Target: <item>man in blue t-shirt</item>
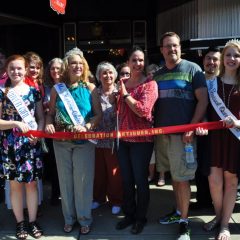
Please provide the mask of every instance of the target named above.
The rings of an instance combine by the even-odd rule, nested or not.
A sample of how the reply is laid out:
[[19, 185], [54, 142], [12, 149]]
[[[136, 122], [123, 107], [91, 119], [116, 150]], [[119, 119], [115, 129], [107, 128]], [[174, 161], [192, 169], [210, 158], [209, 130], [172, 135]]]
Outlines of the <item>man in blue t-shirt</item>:
[[[175, 32], [167, 32], [161, 37], [160, 44], [160, 50], [165, 60], [165, 64], [161, 69], [157, 71], [154, 77], [158, 85], [159, 93], [159, 97], [155, 106], [155, 127], [173, 126], [182, 124], [197, 123], [202, 121], [206, 111], [208, 103], [208, 96], [204, 74], [198, 65], [189, 61], [181, 59], [181, 51], [180, 38]], [[169, 224], [178, 222], [180, 227], [178, 240], [190, 240], [190, 231], [188, 223], [188, 210], [191, 192], [189, 181], [194, 179], [195, 173], [197, 167], [196, 156], [196, 140], [194, 135], [194, 131], [189, 131], [182, 134], [176, 134], [160, 135], [156, 136], [155, 146], [156, 156], [156, 165], [158, 171], [170, 171], [172, 179], [172, 183], [176, 201], [176, 211], [165, 216], [158, 221], [162, 224]], [[184, 149], [186, 143], [192, 143], [194, 151], [194, 163], [187, 164]]]

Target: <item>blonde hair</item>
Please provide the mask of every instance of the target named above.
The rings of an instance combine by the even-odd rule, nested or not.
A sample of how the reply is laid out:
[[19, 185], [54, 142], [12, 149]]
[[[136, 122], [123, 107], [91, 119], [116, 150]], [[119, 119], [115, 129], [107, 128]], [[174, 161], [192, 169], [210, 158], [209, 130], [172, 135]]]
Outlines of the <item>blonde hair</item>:
[[[225, 53], [228, 48], [236, 48], [240, 54], [240, 41], [236, 40], [233, 39], [233, 40], [228, 41], [222, 51], [220, 59], [219, 75], [221, 78], [225, 74], [224, 57]], [[237, 86], [239, 92], [240, 90], [240, 67], [238, 67], [236, 74]]]
[[69, 61], [72, 57], [77, 55], [80, 56], [81, 59], [83, 63], [83, 73], [80, 78], [79, 81], [88, 82], [89, 71], [89, 66], [86, 60], [83, 55], [83, 53], [80, 49], [76, 48], [74, 48], [70, 50], [65, 54], [65, 56], [63, 60], [63, 81], [67, 83], [71, 82], [70, 81], [69, 73], [68, 71]]

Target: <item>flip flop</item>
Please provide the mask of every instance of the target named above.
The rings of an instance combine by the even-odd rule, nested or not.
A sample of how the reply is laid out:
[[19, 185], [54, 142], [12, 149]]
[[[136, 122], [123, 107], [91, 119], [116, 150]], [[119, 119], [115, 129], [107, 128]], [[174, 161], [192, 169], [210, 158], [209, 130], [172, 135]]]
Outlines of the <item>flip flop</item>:
[[227, 227], [223, 227], [220, 231], [218, 235], [217, 240], [230, 240], [230, 235], [231, 237], [229, 229]]
[[91, 230], [91, 227], [88, 225], [84, 225], [86, 226], [81, 226], [80, 229], [80, 234], [85, 235], [89, 234]]
[[73, 225], [67, 224], [65, 224], [63, 229], [65, 233], [69, 233], [72, 232], [73, 229]]

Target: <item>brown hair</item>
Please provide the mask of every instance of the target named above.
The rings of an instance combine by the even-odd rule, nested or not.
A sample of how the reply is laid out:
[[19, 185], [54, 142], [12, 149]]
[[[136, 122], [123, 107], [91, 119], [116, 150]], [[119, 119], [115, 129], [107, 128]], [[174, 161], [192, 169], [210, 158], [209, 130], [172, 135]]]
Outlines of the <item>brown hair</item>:
[[38, 66], [39, 64], [40, 69], [39, 76], [37, 80], [38, 81], [37, 83], [41, 85], [43, 84], [43, 77], [44, 71], [42, 58], [36, 53], [31, 51], [29, 52], [28, 52], [24, 55], [24, 59], [25, 58], [27, 63], [27, 67], [29, 67], [30, 63], [33, 62], [37, 64]]
[[160, 46], [162, 47], [163, 46], [163, 42], [166, 37], [175, 37], [179, 39], [179, 43], [181, 41], [179, 35], [177, 33], [173, 32], [167, 32], [163, 34], [160, 39]]
[[62, 74], [63, 70], [63, 60], [60, 58], [54, 58], [50, 60], [46, 68], [45, 67], [44, 80], [44, 84], [50, 87], [51, 87], [55, 84], [54, 81], [51, 76], [50, 72], [51, 66], [55, 63], [59, 63], [61, 65], [60, 74]]

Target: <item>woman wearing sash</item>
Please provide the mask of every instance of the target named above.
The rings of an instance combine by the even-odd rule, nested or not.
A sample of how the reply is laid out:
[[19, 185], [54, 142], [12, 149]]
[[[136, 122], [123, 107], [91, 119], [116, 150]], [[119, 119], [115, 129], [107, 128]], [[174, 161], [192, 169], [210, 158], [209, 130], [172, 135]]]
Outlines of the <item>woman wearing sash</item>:
[[[120, 139], [119, 144], [118, 156], [121, 173], [123, 180], [123, 201], [122, 208], [125, 215], [125, 218], [118, 222], [115, 229], [121, 230], [131, 225], [132, 226], [131, 231], [132, 234], [139, 234], [143, 229], [147, 221], [146, 216], [149, 203], [150, 195], [148, 179], [148, 169], [153, 150], [153, 136], [144, 136], [136, 137], [129, 138], [125, 137]], [[131, 78], [124, 80], [120, 80], [121, 89], [120, 90], [121, 96], [119, 106], [119, 126], [120, 130], [136, 130], [152, 128], [153, 120], [152, 112], [154, 104], [158, 96], [158, 92], [157, 85], [155, 81], [145, 76], [144, 71], [145, 56], [143, 50], [138, 47], [134, 47], [130, 53], [128, 62], [131, 73]]]
[[[34, 129], [43, 130], [44, 126], [44, 117], [40, 92], [24, 83], [26, 71], [26, 63], [24, 58], [19, 55], [11, 55], [6, 61], [6, 69], [9, 77], [6, 82], [4, 90], [0, 90], [0, 113], [1, 117], [0, 121], [1, 137], [1, 169], [5, 179], [10, 180], [10, 195], [12, 207], [17, 222], [16, 233], [17, 239], [26, 239], [29, 233], [35, 238], [39, 238], [43, 233], [41, 229], [36, 222], [36, 218], [38, 206], [38, 199], [37, 180], [42, 178], [42, 168], [41, 149], [40, 144], [34, 136], [30, 138], [22, 136], [18, 136], [17, 133], [22, 132], [26, 132], [30, 129]], [[24, 186], [26, 191], [26, 200], [29, 218], [29, 224], [24, 218], [23, 208], [24, 202]]]
[[[64, 60], [63, 82], [55, 85], [51, 92], [49, 110], [46, 121], [46, 132], [53, 134], [57, 131], [82, 132], [90, 131], [95, 129], [101, 119], [102, 113], [97, 90], [94, 84], [88, 82], [89, 67], [87, 62], [82, 53], [79, 49], [75, 48], [66, 53]], [[95, 155], [95, 146], [92, 141], [80, 140], [76, 141], [70, 140], [54, 140], [53, 142], [56, 160], [59, 179], [62, 202], [62, 209], [65, 223], [63, 231], [70, 234], [76, 221], [80, 224], [80, 234], [88, 234], [91, 229], [92, 220], [91, 209], [93, 194], [94, 167]]]
[[[209, 178], [209, 185], [215, 211], [216, 217], [212, 220], [204, 225], [205, 230], [210, 231], [219, 226], [220, 228], [217, 240], [226, 240], [230, 239], [229, 223], [235, 203], [237, 190], [238, 179], [238, 175], [240, 167], [239, 159], [240, 159], [239, 143], [240, 135], [240, 85], [240, 42], [236, 40], [230, 40], [225, 46], [221, 55], [220, 72], [219, 77], [214, 80], [209, 81], [208, 86], [209, 94], [212, 107], [210, 110], [210, 120], [213, 121], [222, 120], [226, 127], [230, 127], [230, 129], [215, 130], [211, 132], [211, 170]], [[217, 88], [217, 92], [213, 90]]]

